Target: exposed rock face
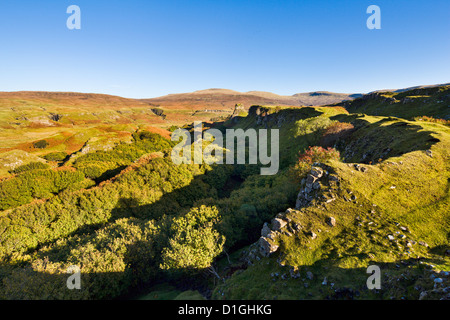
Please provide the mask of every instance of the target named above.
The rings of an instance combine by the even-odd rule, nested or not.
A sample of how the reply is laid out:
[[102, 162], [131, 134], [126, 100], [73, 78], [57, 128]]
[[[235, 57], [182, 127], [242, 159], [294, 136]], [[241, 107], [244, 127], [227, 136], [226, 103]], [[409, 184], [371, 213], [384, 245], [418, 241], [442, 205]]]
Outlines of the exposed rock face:
[[286, 221], [279, 218], [274, 218], [272, 221], [272, 230], [277, 231], [281, 231], [281, 229], [285, 227], [287, 223]]
[[152, 108], [151, 111], [156, 115], [160, 117], [164, 120], [166, 119], [166, 115], [165, 115], [163, 110], [158, 108]]
[[261, 236], [263, 237], [267, 237], [271, 231], [271, 230], [268, 225], [267, 223], [264, 223], [263, 227], [261, 231]]
[[335, 227], [336, 225], [336, 221], [334, 217], [328, 217], [326, 222], [327, 222], [328, 225], [332, 227]]
[[260, 253], [264, 256], [266, 257], [275, 252], [278, 250], [279, 246], [275, 244], [267, 238], [263, 237], [261, 237], [258, 242], [259, 248]]
[[[268, 257], [279, 249], [279, 241], [281, 241], [283, 235], [290, 237], [296, 235], [306, 236], [311, 240], [315, 240], [318, 236], [314, 231], [305, 229], [298, 221], [292, 220], [293, 216], [298, 215], [298, 209], [309, 204], [314, 198], [318, 197], [321, 187], [321, 183], [339, 185], [339, 177], [333, 174], [333, 179], [321, 180], [330, 177], [327, 171], [328, 167], [322, 164], [317, 164], [312, 166], [311, 170], [302, 182], [303, 187], [299, 192], [295, 209], [288, 208], [285, 212], [278, 213], [272, 220], [270, 224], [266, 222], [262, 227], [260, 239], [249, 247], [249, 252], [244, 256], [244, 260], [250, 265], [254, 259], [258, 260], [262, 257]], [[328, 217], [326, 223], [332, 227], [336, 226], [336, 221], [334, 217]], [[334, 200], [334, 198], [328, 199], [324, 196], [324, 202], [328, 203]], [[318, 228], [317, 232], [321, 232]]]
[[310, 173], [306, 177], [304, 181], [305, 185], [300, 191], [297, 197], [296, 204], [295, 208], [298, 209], [307, 205], [313, 200], [316, 194], [321, 188], [320, 183], [321, 178], [325, 177], [325, 172], [321, 167], [317, 166], [312, 166]]
[[323, 169], [319, 167], [312, 167], [311, 171], [311, 175], [316, 178], [319, 179], [323, 176]]
[[52, 120], [58, 122], [63, 116], [64, 115], [51, 113], [49, 115], [50, 120]]
[[290, 208], [284, 212], [278, 213], [274, 219], [273, 219], [269, 225], [266, 221], [263, 226], [261, 230], [261, 236], [257, 242], [249, 246], [249, 251], [244, 258], [244, 261], [251, 265], [253, 260], [258, 260], [262, 257], [267, 257], [269, 256], [278, 250], [279, 246], [277, 242], [279, 237], [283, 234], [291, 236], [291, 235], [300, 231], [301, 229], [301, 225], [292, 222], [290, 218], [285, 215], [296, 211]]

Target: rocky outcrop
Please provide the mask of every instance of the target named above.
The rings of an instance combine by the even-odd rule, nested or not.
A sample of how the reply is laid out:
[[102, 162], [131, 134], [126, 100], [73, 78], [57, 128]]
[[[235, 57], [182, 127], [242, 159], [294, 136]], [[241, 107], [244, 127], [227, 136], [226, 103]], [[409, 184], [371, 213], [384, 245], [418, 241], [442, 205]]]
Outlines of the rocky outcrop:
[[153, 108], [151, 109], [150, 109], [153, 113], [164, 120], [166, 119], [166, 115], [165, 115], [163, 110], [158, 108]]
[[286, 216], [286, 213], [291, 213], [293, 209], [287, 209], [286, 212], [281, 212], [272, 220], [270, 224], [266, 222], [263, 226], [261, 230], [261, 236], [258, 241], [250, 246], [249, 251], [246, 255], [245, 259], [249, 264], [253, 263], [250, 261], [258, 260], [262, 257], [267, 257], [276, 252], [279, 248], [278, 239], [281, 234], [291, 234], [297, 232], [301, 230], [301, 226], [295, 223], [291, 223], [291, 219]]
[[60, 121], [63, 116], [64, 115], [59, 114], [51, 113], [49, 115], [50, 120], [57, 122]]
[[281, 229], [285, 227], [287, 223], [286, 221], [279, 218], [274, 218], [272, 221], [272, 230], [275, 231], [281, 232]]
[[270, 239], [265, 237], [261, 237], [258, 242], [259, 248], [260, 253], [264, 256], [266, 256], [266, 257], [275, 252], [278, 250], [279, 246], [273, 242], [274, 241]]
[[297, 197], [296, 204], [295, 208], [298, 209], [302, 207], [306, 206], [314, 199], [321, 187], [320, 180], [324, 175], [326, 173], [321, 167], [317, 166], [313, 166], [310, 172], [302, 182], [303, 187], [300, 191]]
[[326, 221], [326, 222], [329, 226], [334, 227], [336, 226], [336, 219], [333, 217], [328, 217]]

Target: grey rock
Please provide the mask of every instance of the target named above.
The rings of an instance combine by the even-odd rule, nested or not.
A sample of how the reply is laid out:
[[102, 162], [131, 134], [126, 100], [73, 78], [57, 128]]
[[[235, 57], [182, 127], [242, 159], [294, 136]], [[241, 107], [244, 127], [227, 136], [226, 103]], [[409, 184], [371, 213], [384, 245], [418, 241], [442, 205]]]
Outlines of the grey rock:
[[323, 169], [319, 167], [312, 167], [311, 171], [311, 175], [312, 175], [316, 178], [321, 178], [323, 175]]
[[287, 222], [284, 220], [278, 218], [274, 218], [272, 221], [272, 230], [277, 231], [279, 231], [286, 226]]
[[422, 241], [419, 241], [419, 245], [426, 246], [424, 247], [429, 247], [429, 246], [426, 242]]
[[338, 176], [334, 175], [329, 175], [329, 180], [332, 181], [339, 181], [339, 180]]
[[427, 297], [428, 293], [425, 291], [424, 291], [420, 293], [419, 300], [422, 300]]
[[273, 240], [275, 240], [278, 234], [279, 233], [275, 231], [271, 231], [267, 234], [266, 238]]
[[262, 255], [267, 257], [278, 250], [279, 246], [271, 242], [271, 241], [264, 237], [261, 237], [259, 240], [259, 246], [260, 252]]
[[317, 178], [312, 175], [313, 174], [308, 174], [306, 178], [306, 186], [312, 187], [310, 186], [312, 186], [315, 181], [316, 183]]
[[336, 219], [333, 217], [328, 217], [326, 221], [326, 222], [329, 226], [334, 227], [336, 226]]
[[261, 236], [263, 237], [267, 237], [267, 236], [271, 231], [271, 230], [266, 222], [265, 224], [264, 222], [263, 228], [261, 230]]

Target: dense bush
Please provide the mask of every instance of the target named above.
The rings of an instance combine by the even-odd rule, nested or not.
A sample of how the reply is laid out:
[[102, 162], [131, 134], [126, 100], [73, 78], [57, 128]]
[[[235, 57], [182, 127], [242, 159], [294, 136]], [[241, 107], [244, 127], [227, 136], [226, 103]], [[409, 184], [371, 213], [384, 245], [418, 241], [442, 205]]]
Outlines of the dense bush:
[[172, 237], [169, 240], [169, 245], [162, 251], [162, 261], [161, 268], [165, 270], [174, 270], [196, 271], [205, 269], [209, 269], [212, 273], [217, 274], [212, 265], [213, 259], [222, 252], [225, 240], [224, 236], [219, 234], [215, 227], [219, 219], [219, 213], [216, 207], [210, 207], [202, 206], [198, 208], [194, 208], [185, 215], [174, 219], [171, 228]]
[[43, 169], [48, 169], [49, 167], [49, 165], [45, 163], [39, 162], [30, 162], [30, 163], [23, 165], [20, 166], [11, 171], [13, 173], [17, 174], [32, 170]]
[[33, 143], [34, 148], [43, 149], [44, 149], [50, 144], [45, 140], [41, 140]]
[[291, 171], [299, 182], [304, 176], [311, 168], [311, 165], [315, 163], [325, 163], [330, 160], [340, 160], [340, 153], [336, 149], [328, 147], [329, 148], [325, 148], [318, 146], [311, 146], [304, 152], [299, 154], [298, 161]]
[[66, 159], [68, 155], [66, 152], [53, 152], [43, 156], [43, 158], [49, 161], [62, 161]]
[[[0, 259], [4, 265], [0, 269], [3, 279], [0, 285], [0, 298], [33, 299], [37, 298], [91, 299], [112, 298], [127, 293], [130, 288], [169, 275], [175, 270], [183, 272], [207, 269], [214, 273], [213, 261], [226, 247], [230, 249], [253, 242], [259, 237], [261, 224], [271, 219], [275, 213], [284, 210], [295, 201], [296, 185], [285, 171], [275, 176], [260, 176], [258, 170], [252, 170], [252, 166], [240, 166], [174, 165], [169, 157], [155, 157], [144, 157], [108, 182], [91, 189], [74, 191], [69, 186], [62, 192], [46, 201], [38, 202], [12, 209], [0, 217]], [[68, 265], [76, 265], [81, 267], [83, 285], [81, 290], [67, 290], [65, 283]], [[127, 145], [111, 151], [117, 155], [124, 150], [150, 150], [155, 149], [147, 145], [150, 135], [135, 135], [135, 145], [144, 144], [135, 149]], [[102, 166], [109, 163], [98, 159], [94, 162], [81, 160], [78, 171], [66, 173], [77, 174], [82, 178], [90, 171], [80, 169], [95, 165]], [[44, 176], [40, 184], [44, 190], [52, 190], [52, 184], [48, 185], [45, 176], [60, 172], [47, 169], [26, 172], [18, 176], [41, 172]], [[228, 187], [231, 181], [246, 178], [242, 184], [231, 184], [230, 193], [219, 198], [218, 191]], [[62, 176], [53, 182], [61, 188], [68, 177]], [[100, 156], [110, 160], [110, 154], [101, 152]], [[37, 175], [30, 180], [39, 180]], [[167, 146], [164, 142], [158, 148]], [[92, 176], [99, 174], [93, 170]], [[22, 266], [16, 269], [15, 264]]]
[[[74, 192], [67, 191], [42, 203], [37, 203], [13, 209], [10, 213], [0, 218], [0, 223], [7, 227], [6, 232], [0, 234], [0, 257], [13, 251], [22, 251], [44, 241], [53, 240], [71, 233], [84, 226], [107, 222], [113, 219], [135, 215], [149, 219], [154, 215], [161, 216], [167, 211], [180, 209], [179, 201], [186, 205], [205, 195], [210, 196], [207, 186], [203, 183], [203, 187], [194, 192], [189, 188], [181, 189], [191, 183], [194, 177], [193, 171], [199, 170], [195, 165], [189, 166], [185, 165], [175, 166], [169, 158], [156, 158], [148, 163], [117, 177], [115, 181], [96, 188]], [[5, 208], [14, 200], [16, 205], [24, 196], [27, 203], [38, 190], [42, 195], [44, 191], [55, 192], [58, 188], [63, 189], [74, 183], [74, 179], [79, 180], [84, 179], [82, 172], [39, 170], [45, 175], [56, 175], [53, 179], [43, 176], [47, 179], [39, 179], [39, 175], [20, 175], [27, 178], [20, 182], [16, 179], [7, 180], [0, 185], [1, 200], [0, 205]], [[13, 191], [13, 187], [19, 190], [15, 194], [20, 195], [19, 199], [5, 196]], [[162, 198], [163, 195], [180, 188], [178, 196], [172, 195]], [[18, 217], [27, 217], [23, 221]], [[4, 199], [11, 201], [5, 203]]]
[[105, 151], [101, 150], [83, 155], [77, 158], [74, 163], [74, 167], [75, 167], [84, 173], [87, 178], [96, 179], [103, 178], [100, 180], [105, 180], [110, 178], [116, 174], [126, 166], [130, 165], [144, 155], [149, 153], [166, 150], [171, 147], [171, 141], [165, 139], [159, 135], [145, 131], [133, 133], [133, 143], [124, 143], [120, 144], [112, 150]]
[[22, 205], [28, 203], [34, 199], [41, 199], [50, 197], [53, 195], [70, 187], [74, 187], [85, 179], [84, 175], [80, 172], [65, 170], [56, 171], [51, 169], [36, 169], [25, 171], [13, 178], [0, 182], [0, 210], [4, 210]]

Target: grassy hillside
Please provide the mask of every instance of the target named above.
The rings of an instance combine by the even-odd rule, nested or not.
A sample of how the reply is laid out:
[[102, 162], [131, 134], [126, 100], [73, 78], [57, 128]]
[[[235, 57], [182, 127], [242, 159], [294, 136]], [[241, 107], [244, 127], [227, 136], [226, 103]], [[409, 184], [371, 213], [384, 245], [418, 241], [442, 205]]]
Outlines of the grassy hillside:
[[[278, 129], [280, 136], [280, 171], [274, 176], [260, 176], [259, 165], [239, 165], [173, 164], [169, 155], [173, 144], [165, 131], [155, 132], [146, 131], [144, 125], [128, 129], [127, 140], [118, 140], [106, 148], [101, 148], [116, 137], [117, 132], [98, 125], [87, 130], [83, 144], [72, 156], [54, 140], [40, 138], [48, 141], [30, 149], [7, 150], [32, 156], [8, 169], [9, 177], [1, 182], [4, 206], [0, 214], [0, 299], [107, 299], [114, 298], [179, 299], [439, 299], [448, 297], [450, 262], [450, 204], [449, 193], [450, 171], [450, 128], [446, 122], [430, 117], [439, 113], [442, 98], [446, 104], [447, 86], [429, 92], [431, 101], [420, 103], [421, 119], [416, 119], [412, 109], [416, 102], [391, 110], [390, 100], [364, 99], [341, 105], [316, 107], [252, 106], [248, 112], [210, 125], [221, 130], [232, 128]], [[73, 265], [80, 267], [83, 284], [81, 290], [67, 290], [67, 268]], [[370, 264], [381, 267], [381, 289], [367, 289], [367, 268]], [[412, 92], [385, 93], [400, 98], [399, 93], [409, 97]], [[390, 114], [382, 115], [369, 112], [373, 108]]]
[[[450, 257], [450, 199], [449, 194], [450, 170], [450, 128], [445, 124], [420, 121], [409, 121], [398, 118], [362, 115], [342, 114], [328, 117], [323, 112], [319, 117], [325, 117], [330, 121], [339, 121], [353, 124], [351, 135], [337, 141], [334, 146], [341, 152], [341, 159], [315, 165], [327, 172], [320, 181], [320, 188], [311, 203], [296, 209], [288, 209], [277, 216], [288, 222], [286, 227], [276, 234], [274, 243], [280, 248], [268, 258], [259, 252], [258, 243], [243, 250], [238, 258], [246, 264], [215, 289], [213, 297], [219, 299], [412, 299], [445, 297], [445, 291], [439, 289], [449, 285]], [[397, 112], [396, 116], [408, 118], [419, 113], [410, 109], [418, 104], [405, 105], [405, 112], [401, 114], [401, 108], [391, 109], [389, 103], [378, 101], [368, 102], [355, 111], [383, 110], [390, 115]], [[448, 92], [448, 87], [435, 89], [436, 94], [428, 105], [421, 103], [420, 114], [437, 115], [440, 109], [439, 102]], [[367, 290], [366, 282], [368, 275], [366, 270], [369, 265], [378, 265], [382, 271], [382, 290]], [[300, 146], [294, 135], [285, 133], [299, 131], [301, 121], [296, 121], [281, 129], [283, 150], [288, 150], [289, 145]], [[348, 104], [348, 111], [362, 101], [356, 100]], [[334, 227], [327, 223], [331, 217], [336, 221]], [[412, 92], [405, 92], [403, 96], [408, 97]], [[284, 110], [276, 112], [280, 117]]]
[[354, 100], [338, 104], [346, 107], [347, 110], [352, 113], [363, 113], [368, 115], [383, 116], [392, 116], [410, 119], [415, 117], [428, 116], [441, 119], [450, 120], [450, 85], [444, 85], [442, 86], [419, 88], [406, 91], [393, 92], [387, 91], [378, 91]]

